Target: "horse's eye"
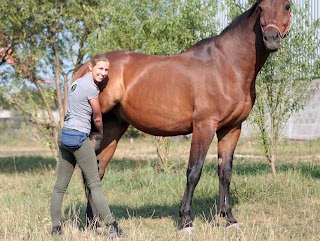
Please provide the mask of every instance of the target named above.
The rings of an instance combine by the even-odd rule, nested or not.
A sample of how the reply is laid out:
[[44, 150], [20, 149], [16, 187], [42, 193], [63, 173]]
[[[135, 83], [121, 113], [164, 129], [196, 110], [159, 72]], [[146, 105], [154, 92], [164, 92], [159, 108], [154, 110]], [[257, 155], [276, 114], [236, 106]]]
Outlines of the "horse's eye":
[[287, 4], [286, 6], [286, 10], [290, 10], [290, 6], [291, 8], [290, 4]]

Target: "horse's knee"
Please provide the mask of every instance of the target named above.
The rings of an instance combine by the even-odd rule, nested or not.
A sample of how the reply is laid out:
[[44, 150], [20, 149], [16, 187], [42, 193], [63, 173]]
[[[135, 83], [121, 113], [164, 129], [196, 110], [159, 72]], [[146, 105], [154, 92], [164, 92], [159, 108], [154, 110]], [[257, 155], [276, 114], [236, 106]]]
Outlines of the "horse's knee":
[[230, 183], [232, 174], [232, 169], [230, 168], [222, 168], [219, 172], [219, 180], [223, 182], [224, 183]]
[[225, 162], [224, 163], [220, 157], [219, 162], [218, 169], [218, 173], [220, 181], [226, 182], [230, 182], [231, 181], [232, 171], [232, 159], [229, 160]]
[[189, 182], [193, 183], [197, 183], [199, 181], [201, 174], [203, 165], [203, 161], [199, 161], [196, 165], [190, 166], [188, 167], [187, 172], [187, 177]]

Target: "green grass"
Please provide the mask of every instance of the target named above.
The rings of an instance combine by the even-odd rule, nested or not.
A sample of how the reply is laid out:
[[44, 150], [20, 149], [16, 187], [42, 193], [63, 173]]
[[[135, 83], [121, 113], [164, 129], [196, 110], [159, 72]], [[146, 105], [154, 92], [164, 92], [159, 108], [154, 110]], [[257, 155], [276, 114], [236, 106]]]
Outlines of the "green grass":
[[[179, 221], [178, 211], [186, 182], [185, 171], [185, 158], [188, 154], [188, 141], [178, 140], [172, 142], [170, 156], [170, 169], [168, 173], [159, 172], [155, 167], [157, 162], [154, 147], [149, 140], [140, 140], [131, 145], [128, 140], [123, 140], [120, 144], [114, 159], [108, 167], [103, 183], [103, 188], [111, 209], [126, 233], [126, 237], [118, 240], [261, 240], [320, 240], [320, 163], [317, 157], [318, 142], [293, 142], [289, 145], [283, 142], [282, 152], [278, 159], [277, 166], [278, 175], [274, 178], [270, 175], [270, 167], [263, 158], [251, 158], [235, 157], [231, 187], [233, 214], [244, 225], [242, 230], [227, 229], [222, 227], [212, 227], [210, 222], [214, 216], [222, 226], [225, 220], [215, 216], [218, 200], [217, 159], [213, 156], [206, 160], [201, 179], [195, 192], [192, 210], [195, 222], [196, 235], [188, 237], [177, 232]], [[35, 157], [12, 157], [0, 158], [0, 240], [105, 240], [105, 236], [83, 228], [86, 203], [80, 171], [76, 170], [64, 199], [63, 208], [64, 236], [56, 238], [50, 237], [51, 223], [49, 210], [51, 194], [55, 179], [55, 161], [51, 158]], [[249, 144], [245, 140], [240, 146], [238, 154], [259, 154], [259, 151], [244, 147]], [[215, 154], [213, 146], [210, 154]]]

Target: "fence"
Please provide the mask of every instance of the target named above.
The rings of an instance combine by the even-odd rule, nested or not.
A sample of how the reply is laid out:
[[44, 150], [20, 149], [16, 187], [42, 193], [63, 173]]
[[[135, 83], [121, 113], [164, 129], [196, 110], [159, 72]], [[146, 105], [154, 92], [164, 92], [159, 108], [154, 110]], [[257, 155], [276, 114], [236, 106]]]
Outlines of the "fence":
[[32, 134], [32, 127], [30, 123], [23, 118], [19, 117], [11, 117], [7, 111], [5, 117], [2, 117], [3, 111], [0, 111], [0, 145], [5, 144], [11, 144], [14, 146], [18, 144], [19, 143], [26, 143], [34, 140], [34, 136]]

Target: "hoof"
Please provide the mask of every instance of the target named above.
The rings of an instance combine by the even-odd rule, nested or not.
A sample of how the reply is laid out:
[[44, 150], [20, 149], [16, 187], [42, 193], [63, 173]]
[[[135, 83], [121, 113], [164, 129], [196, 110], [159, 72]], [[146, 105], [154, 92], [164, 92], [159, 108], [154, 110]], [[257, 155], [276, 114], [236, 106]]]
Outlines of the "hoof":
[[226, 229], [238, 230], [242, 230], [243, 229], [243, 225], [240, 223], [234, 223], [226, 225]]
[[188, 227], [184, 228], [180, 230], [179, 229], [179, 233], [187, 236], [190, 236], [194, 234], [196, 230], [194, 227]]

